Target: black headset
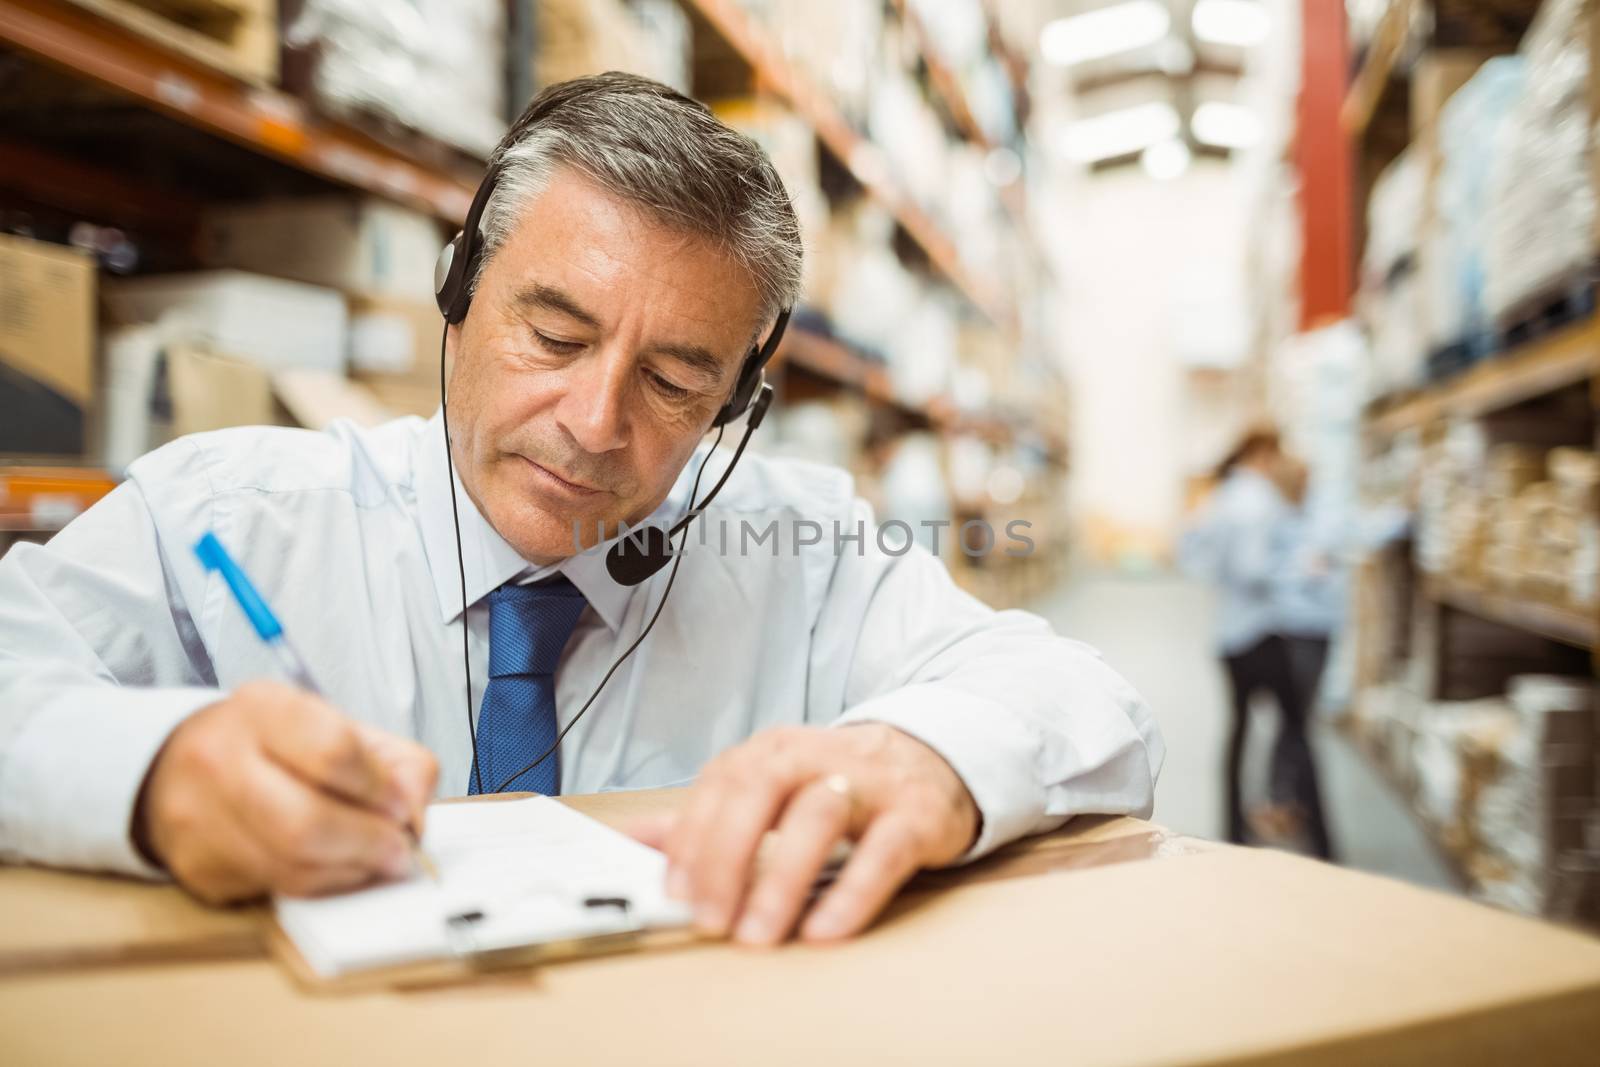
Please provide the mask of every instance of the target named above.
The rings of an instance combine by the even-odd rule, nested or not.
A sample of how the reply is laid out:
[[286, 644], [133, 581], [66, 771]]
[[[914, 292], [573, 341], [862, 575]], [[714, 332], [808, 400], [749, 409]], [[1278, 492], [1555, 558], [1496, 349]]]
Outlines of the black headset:
[[[675, 551], [670, 539], [687, 528], [724, 486], [770, 406], [774, 394], [763, 373], [783, 338], [792, 310], [785, 308], [779, 312], [769, 337], [748, 351], [729, 397], [712, 420], [718, 436], [698, 469], [684, 515], [668, 529], [643, 525], [622, 538], [607, 554], [607, 571], [616, 582], [630, 586], [641, 584], [671, 562], [673, 566], [661, 599], [643, 631], [612, 665], [585, 703], [544, 754], [489, 791], [499, 793], [556, 752], [565, 736], [593, 703], [610, 678], [650, 632], [665, 605], [682, 558], [683, 541]], [[447, 408], [445, 361], [447, 329], [464, 321], [473, 297], [472, 286], [483, 252], [481, 217], [503, 171], [503, 151], [491, 162], [473, 198], [461, 230], [439, 253], [434, 278], [436, 301], [446, 324], [440, 335], [440, 395], [462, 597], [462, 644], [466, 682], [466, 709], [473, 754], [472, 775], [483, 793], [471, 700], [471, 672], [466, 613], [468, 607]], [[702, 474], [727, 425], [749, 411], [744, 433], [727, 468], [703, 501], [694, 503]], [[504, 144], [514, 144], [562, 100], [558, 91], [541, 93], [508, 134]]]

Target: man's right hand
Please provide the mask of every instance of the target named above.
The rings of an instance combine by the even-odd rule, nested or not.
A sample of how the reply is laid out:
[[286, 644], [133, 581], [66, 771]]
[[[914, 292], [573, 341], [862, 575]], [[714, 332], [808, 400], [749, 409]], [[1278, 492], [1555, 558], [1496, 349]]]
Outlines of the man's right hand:
[[404, 874], [412, 862], [407, 827], [420, 835], [424, 808], [433, 794], [438, 772], [436, 758], [423, 746], [353, 721], [320, 698], [285, 685], [257, 681], [191, 716], [175, 729], [148, 771], [134, 814], [134, 841], [194, 895], [210, 903], [237, 901], [276, 891], [297, 896], [329, 893]]

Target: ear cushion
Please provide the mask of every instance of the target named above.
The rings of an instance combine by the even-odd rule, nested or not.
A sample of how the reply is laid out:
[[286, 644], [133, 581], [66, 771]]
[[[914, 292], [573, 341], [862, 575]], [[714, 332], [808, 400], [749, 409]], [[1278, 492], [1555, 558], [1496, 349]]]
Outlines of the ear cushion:
[[466, 272], [469, 258], [461, 253], [465, 238], [464, 230], [441, 249], [435, 268], [434, 277], [437, 305], [447, 323], [455, 324], [464, 319], [469, 303], [466, 292]]
[[752, 347], [742, 365], [736, 386], [729, 399], [719, 411], [713, 422], [713, 426], [722, 426], [739, 417], [748, 407], [762, 379], [764, 362], [760, 347]]

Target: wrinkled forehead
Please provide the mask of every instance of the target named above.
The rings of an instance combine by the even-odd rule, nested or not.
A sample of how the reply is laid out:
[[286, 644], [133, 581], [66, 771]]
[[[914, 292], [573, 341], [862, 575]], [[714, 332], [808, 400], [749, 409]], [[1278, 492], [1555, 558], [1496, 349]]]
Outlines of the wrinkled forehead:
[[700, 342], [744, 350], [764, 326], [760, 294], [751, 273], [722, 242], [671, 223], [649, 208], [613, 194], [568, 169], [556, 171], [544, 187], [525, 201], [507, 227], [502, 244], [485, 266], [482, 289], [492, 290], [501, 303], [521, 302], [531, 289], [559, 295], [602, 328], [638, 314], [663, 320], [676, 329], [701, 333]]

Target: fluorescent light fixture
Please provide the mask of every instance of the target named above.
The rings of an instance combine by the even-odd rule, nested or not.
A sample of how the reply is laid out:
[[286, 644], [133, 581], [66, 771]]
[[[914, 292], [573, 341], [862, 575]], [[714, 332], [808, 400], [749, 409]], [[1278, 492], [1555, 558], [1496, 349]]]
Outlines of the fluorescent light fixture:
[[1172, 105], [1163, 102], [1150, 102], [1071, 122], [1061, 132], [1054, 147], [1069, 161], [1086, 164], [1139, 152], [1154, 144], [1174, 138], [1179, 133], [1180, 119]]
[[1265, 40], [1269, 27], [1269, 15], [1260, 0], [1197, 0], [1192, 15], [1192, 27], [1197, 38], [1207, 43], [1244, 48], [1256, 47]]
[[1174, 179], [1185, 173], [1191, 163], [1191, 151], [1183, 140], [1176, 138], [1150, 145], [1142, 154], [1141, 161], [1144, 170], [1151, 178], [1164, 181]]
[[1232, 149], [1248, 148], [1256, 144], [1262, 136], [1262, 121], [1252, 110], [1236, 104], [1213, 101], [1201, 104], [1194, 112], [1192, 126], [1194, 137], [1205, 144]]
[[1168, 34], [1171, 21], [1167, 7], [1156, 0], [1128, 0], [1122, 3], [1051, 21], [1041, 30], [1040, 47], [1045, 60], [1060, 66], [1069, 66], [1155, 44]]

